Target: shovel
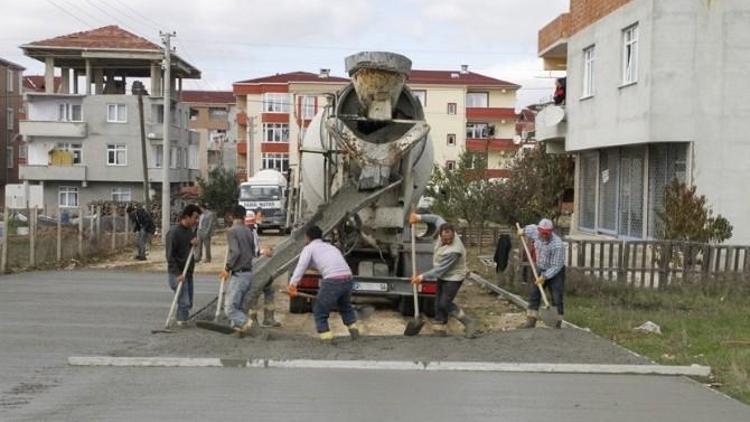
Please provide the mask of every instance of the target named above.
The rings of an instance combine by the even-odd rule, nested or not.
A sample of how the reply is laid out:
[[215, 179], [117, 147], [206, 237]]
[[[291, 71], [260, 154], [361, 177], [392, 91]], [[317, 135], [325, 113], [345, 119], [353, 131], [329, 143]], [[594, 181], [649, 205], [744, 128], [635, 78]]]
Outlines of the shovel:
[[164, 329], [152, 330], [152, 333], [171, 333], [173, 332], [170, 328], [171, 323], [175, 316], [177, 304], [179, 297], [181, 293], [184, 282], [184, 278], [186, 275], [189, 267], [194, 255], [195, 249], [192, 247], [188, 256], [184, 267], [182, 273], [183, 281], [178, 283], [173, 300], [171, 304], [170, 308], [165, 324]]
[[[554, 327], [554, 326], [558, 320], [557, 310], [551, 308], [543, 286], [536, 283], [538, 276], [536, 265], [532, 257], [529, 249], [526, 243], [524, 235], [521, 235], [520, 237], [534, 277], [534, 282], [539, 290], [544, 303], [543, 307], [540, 310], [540, 316], [544, 323], [549, 327]], [[520, 230], [521, 228], [520, 224], [516, 223], [517, 228]]]
[[[418, 293], [416, 284], [412, 284], [413, 289], [414, 311], [414, 318], [409, 321], [406, 326], [404, 332], [404, 336], [414, 336], [420, 333], [421, 330], [424, 325], [424, 320], [420, 319], [418, 299]], [[415, 278], [417, 274], [416, 261], [416, 237], [415, 224], [411, 224], [411, 258], [412, 274]]]
[[[223, 300], [225, 286], [226, 282], [220, 279], [219, 282], [220, 282], [219, 291], [217, 298], [217, 302], [216, 309], [213, 322], [218, 322], [221, 312]], [[228, 259], [229, 251], [229, 245], [227, 245], [227, 249], [225, 253], [225, 257], [224, 261], [225, 267]], [[231, 277], [231, 273], [230, 271], [229, 277]]]

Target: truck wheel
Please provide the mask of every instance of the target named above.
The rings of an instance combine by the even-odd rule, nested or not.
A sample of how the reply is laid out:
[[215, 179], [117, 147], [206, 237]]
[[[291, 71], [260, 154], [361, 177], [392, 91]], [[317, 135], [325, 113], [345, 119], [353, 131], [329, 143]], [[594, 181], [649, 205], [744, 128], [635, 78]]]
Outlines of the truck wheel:
[[312, 300], [308, 298], [299, 297], [290, 298], [289, 307], [289, 312], [293, 314], [301, 314], [308, 313], [312, 311]]
[[414, 316], [413, 296], [403, 296], [399, 299], [398, 306], [398, 311], [404, 316]]
[[431, 297], [422, 297], [420, 300], [420, 312], [431, 318], [435, 316], [435, 297], [433, 296]]

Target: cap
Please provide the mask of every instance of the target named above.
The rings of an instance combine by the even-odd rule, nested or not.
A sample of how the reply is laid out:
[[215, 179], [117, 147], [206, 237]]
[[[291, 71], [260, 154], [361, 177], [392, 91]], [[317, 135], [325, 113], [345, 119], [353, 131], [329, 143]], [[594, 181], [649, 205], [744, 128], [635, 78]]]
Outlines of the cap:
[[541, 220], [540, 221], [537, 226], [538, 230], [545, 231], [549, 232], [553, 230], [553, 224], [551, 220], [546, 218], [545, 218]]

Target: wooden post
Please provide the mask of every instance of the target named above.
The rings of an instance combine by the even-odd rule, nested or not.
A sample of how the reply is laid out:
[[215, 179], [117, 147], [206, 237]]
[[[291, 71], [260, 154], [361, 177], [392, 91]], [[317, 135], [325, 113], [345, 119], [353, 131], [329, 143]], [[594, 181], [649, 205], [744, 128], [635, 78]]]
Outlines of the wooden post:
[[627, 285], [628, 281], [628, 272], [630, 257], [630, 244], [624, 241], [623, 241], [621, 245], [621, 257], [620, 274], [622, 275], [622, 279]]
[[29, 244], [29, 266], [31, 267], [35, 266], [35, 248], [36, 226], [36, 221], [37, 207], [29, 208]]
[[95, 207], [96, 229], [96, 234], [97, 244], [100, 242], [101, 238], [101, 219], [102, 221], [101, 215], [103, 208], [99, 205]]
[[78, 231], [78, 253], [79, 259], [83, 257], [83, 242], [84, 220], [84, 208], [81, 206], [79, 206], [78, 214], [79, 218]]
[[127, 247], [129, 243], [129, 216], [127, 213], [127, 207], [124, 214], [125, 221], [124, 224], [124, 241], [123, 243], [124, 247]]
[[57, 246], [56, 250], [57, 262], [62, 262], [62, 225], [61, 221], [62, 217], [60, 208], [58, 205], [57, 214], [57, 234], [56, 239], [57, 241], [56, 246]]
[[117, 218], [116, 213], [116, 208], [113, 204], [110, 207], [112, 226], [111, 247], [112, 251], [116, 250], [116, 222]]
[[6, 273], [8, 255], [9, 243], [9, 213], [10, 211], [6, 203], [4, 207], [3, 216], [4, 228], [3, 237], [2, 254], [0, 257], [0, 273]]

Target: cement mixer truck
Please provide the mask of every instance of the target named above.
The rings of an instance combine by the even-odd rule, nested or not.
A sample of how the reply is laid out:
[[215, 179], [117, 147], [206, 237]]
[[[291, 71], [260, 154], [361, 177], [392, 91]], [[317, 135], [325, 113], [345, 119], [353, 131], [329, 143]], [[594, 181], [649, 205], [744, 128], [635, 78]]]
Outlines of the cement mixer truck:
[[[254, 278], [262, 283], [253, 283], [249, 303], [260, 295], [260, 289], [294, 264], [303, 246], [304, 230], [311, 225], [320, 225], [326, 238], [342, 250], [354, 274], [355, 296], [369, 296], [389, 299], [406, 315], [413, 313], [412, 290], [408, 279], [412, 275], [410, 234], [408, 215], [416, 206], [430, 178], [433, 166], [433, 148], [421, 104], [405, 84], [411, 68], [411, 60], [401, 55], [385, 52], [362, 52], [345, 58], [346, 69], [351, 77], [351, 83], [339, 92], [329, 95], [328, 104], [312, 120], [301, 145], [299, 169], [292, 181], [296, 193], [290, 201], [291, 220], [295, 228], [290, 237], [277, 246], [273, 257], [260, 259], [257, 263]], [[416, 250], [418, 271], [423, 271], [431, 267], [433, 227], [426, 227], [419, 234]], [[427, 314], [432, 313], [436, 286], [430, 283], [422, 283], [420, 298]], [[319, 277], [308, 273], [299, 284], [299, 291], [315, 295]], [[298, 297], [290, 301], [290, 311], [294, 313], [308, 312], [311, 308], [310, 299]]]

